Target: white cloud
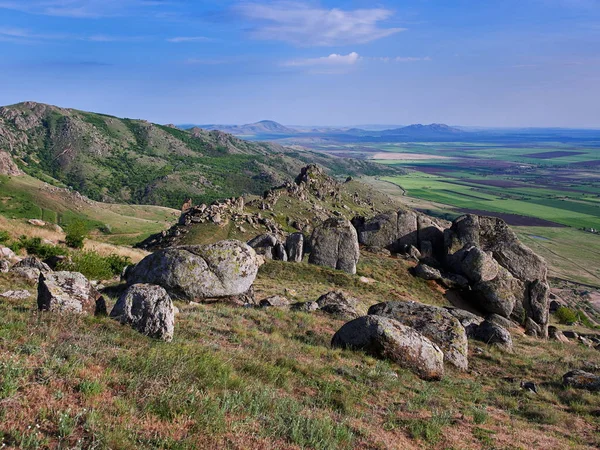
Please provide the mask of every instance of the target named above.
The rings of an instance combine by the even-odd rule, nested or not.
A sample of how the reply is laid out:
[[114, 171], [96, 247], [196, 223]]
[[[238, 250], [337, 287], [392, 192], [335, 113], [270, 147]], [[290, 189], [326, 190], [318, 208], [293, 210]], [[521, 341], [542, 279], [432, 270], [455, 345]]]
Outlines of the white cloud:
[[285, 62], [283, 65], [289, 67], [325, 66], [350, 66], [356, 64], [361, 58], [358, 53], [352, 52], [347, 55], [334, 54], [324, 57], [314, 58], [298, 59]]
[[403, 63], [412, 62], [429, 61], [433, 60], [428, 56], [424, 57], [401, 57], [373, 57], [369, 58], [370, 60], [388, 63], [392, 62]]
[[54, 41], [73, 40], [95, 42], [99, 43], [120, 42], [139, 42], [148, 38], [140, 36], [125, 36], [103, 35], [94, 35], [88, 36], [68, 34], [50, 33], [39, 33], [26, 29], [10, 27], [0, 27], [0, 40], [7, 42], [26, 44], [42, 43], [48, 41]]
[[199, 36], [193, 36], [189, 37], [176, 37], [167, 39], [168, 42], [175, 43], [180, 43], [199, 42], [208, 42], [212, 41], [212, 39], [207, 37]]
[[165, 1], [155, 0], [0, 0], [0, 9], [9, 9], [34, 14], [63, 17], [82, 18], [92, 18], [112, 16], [118, 16], [132, 13], [143, 8], [165, 5]]
[[336, 8], [327, 9], [311, 6], [297, 2], [281, 1], [283, 2], [261, 3], [252, 2], [239, 4], [234, 10], [242, 17], [255, 25], [250, 31], [251, 36], [257, 39], [286, 41], [300, 46], [325, 46], [359, 44], [369, 42], [395, 34], [404, 30], [403, 28], [382, 28], [379, 23], [389, 19], [394, 15], [391, 10], [381, 8], [346, 10]]

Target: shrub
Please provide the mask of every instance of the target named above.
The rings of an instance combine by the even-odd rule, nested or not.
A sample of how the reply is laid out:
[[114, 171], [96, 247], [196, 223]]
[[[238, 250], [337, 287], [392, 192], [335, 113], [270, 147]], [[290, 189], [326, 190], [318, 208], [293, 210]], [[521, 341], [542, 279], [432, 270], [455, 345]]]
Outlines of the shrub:
[[562, 306], [556, 311], [555, 315], [560, 324], [572, 324], [578, 321], [579, 316], [576, 310]]
[[1, 231], [0, 232], [0, 243], [2, 244], [6, 243], [10, 240], [10, 236], [8, 232], [4, 230], [3, 230]]
[[65, 240], [66, 244], [70, 247], [79, 249], [83, 248], [84, 241], [88, 233], [88, 229], [86, 223], [80, 220], [76, 220], [67, 225], [66, 230], [66, 236]]
[[16, 248], [17, 250], [24, 249], [26, 250], [28, 254], [38, 256], [43, 259], [45, 259], [53, 256], [64, 255], [68, 253], [67, 249], [57, 246], [45, 244], [40, 237], [35, 237], [29, 238], [24, 235], [19, 238], [19, 241], [15, 242], [12, 247]]
[[123, 257], [116, 255], [112, 255], [105, 257], [100, 255], [94, 251], [81, 251], [72, 253], [71, 261], [65, 261], [59, 264], [58, 270], [76, 271], [81, 273], [85, 276], [92, 279], [105, 280], [121, 274], [125, 266], [131, 264], [131, 260], [127, 257]]

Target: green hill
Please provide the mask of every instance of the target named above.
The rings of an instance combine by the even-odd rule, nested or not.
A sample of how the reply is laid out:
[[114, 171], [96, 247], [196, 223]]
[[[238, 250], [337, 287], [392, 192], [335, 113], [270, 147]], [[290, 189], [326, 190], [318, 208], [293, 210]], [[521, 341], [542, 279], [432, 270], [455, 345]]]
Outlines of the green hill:
[[178, 208], [189, 197], [195, 204], [246, 193], [257, 194], [294, 176], [308, 163], [315, 162], [327, 168], [335, 175], [345, 175], [397, 173], [396, 169], [385, 168], [376, 164], [332, 157], [315, 152], [301, 151], [267, 143], [247, 142], [219, 131], [208, 131], [197, 128], [187, 131], [173, 127], [154, 124], [141, 120], [125, 119], [30, 102], [0, 108], [0, 150], [9, 151], [19, 168], [30, 175], [48, 182], [70, 187], [96, 201], [116, 203], [151, 204]]

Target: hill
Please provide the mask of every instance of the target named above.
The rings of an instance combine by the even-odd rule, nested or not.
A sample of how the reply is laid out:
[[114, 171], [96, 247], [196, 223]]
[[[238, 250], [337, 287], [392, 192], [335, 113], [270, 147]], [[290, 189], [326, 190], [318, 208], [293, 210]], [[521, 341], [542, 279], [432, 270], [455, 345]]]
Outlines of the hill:
[[[188, 131], [138, 120], [120, 118], [31, 102], [0, 108], [0, 149], [9, 153], [19, 169], [35, 177], [62, 187], [68, 186], [96, 201], [115, 203], [150, 204], [179, 208], [186, 199], [191, 198], [194, 203], [207, 202], [220, 198], [248, 193], [257, 194], [292, 177], [308, 162], [316, 162], [330, 169], [333, 174], [353, 175], [362, 173], [377, 174], [391, 170], [372, 163], [363, 163], [332, 157], [315, 152], [294, 150], [274, 144], [244, 141], [221, 131], [196, 129]], [[260, 125], [262, 129], [272, 128], [274, 124], [267, 122]]]
[[280, 124], [271, 120], [263, 120], [258, 122], [244, 125], [217, 125], [213, 124], [209, 125], [184, 125], [181, 127], [187, 129], [198, 128], [209, 130], [217, 130], [238, 136], [271, 135], [293, 135], [298, 133], [298, 131]]

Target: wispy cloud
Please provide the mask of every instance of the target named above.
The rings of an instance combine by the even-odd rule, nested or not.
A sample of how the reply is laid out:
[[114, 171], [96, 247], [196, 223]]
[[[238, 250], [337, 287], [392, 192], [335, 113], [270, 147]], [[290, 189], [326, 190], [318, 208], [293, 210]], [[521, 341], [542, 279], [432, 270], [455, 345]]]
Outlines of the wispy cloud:
[[190, 36], [186, 37], [175, 37], [167, 39], [168, 42], [175, 43], [182, 43], [203, 42], [210, 42], [214, 40], [212, 39], [207, 37], [201, 36]]
[[428, 61], [432, 61], [431, 57], [427, 56], [423, 57], [402, 57], [398, 56], [396, 57], [372, 57], [368, 58], [369, 60], [388, 63], [394, 63], [392, 62], [401, 63], [417, 62]]
[[127, 15], [143, 9], [159, 6], [164, 6], [168, 2], [159, 0], [0, 0], [0, 9], [8, 9], [33, 14], [52, 16], [78, 18], [94, 18]]
[[381, 8], [346, 10], [336, 8], [326, 9], [295, 2], [283, 1], [270, 3], [247, 2], [237, 5], [234, 9], [239, 16], [251, 23], [252, 27], [249, 31], [252, 37], [263, 40], [272, 40], [285, 41], [300, 46], [326, 46], [360, 44], [369, 42], [393, 35], [404, 30], [403, 28], [386, 28], [381, 26], [381, 22], [389, 20], [393, 15], [393, 11]]
[[0, 40], [7, 42], [11, 42], [25, 44], [32, 44], [41, 43], [49, 41], [84, 41], [101, 43], [120, 42], [140, 42], [149, 39], [143, 36], [129, 36], [107, 35], [93, 35], [87, 36], [70, 34], [56, 33], [41, 33], [26, 29], [10, 27], [0, 27]]
[[356, 64], [360, 59], [359, 53], [352, 52], [347, 55], [333, 54], [325, 57], [313, 58], [298, 59], [287, 61], [282, 64], [283, 66], [292, 67], [321, 66], [350, 66]]

